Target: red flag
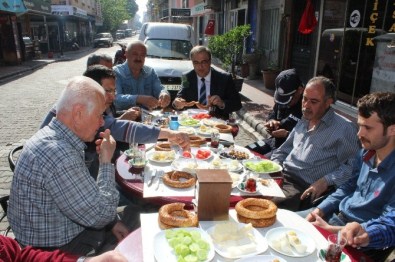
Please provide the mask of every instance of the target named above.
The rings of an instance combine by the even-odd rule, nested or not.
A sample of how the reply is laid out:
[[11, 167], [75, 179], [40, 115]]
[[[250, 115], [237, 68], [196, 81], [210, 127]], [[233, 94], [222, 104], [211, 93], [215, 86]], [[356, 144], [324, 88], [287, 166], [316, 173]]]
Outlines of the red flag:
[[216, 20], [209, 20], [205, 29], [205, 34], [210, 35], [214, 35], [215, 21]]
[[314, 29], [317, 23], [317, 20], [314, 13], [314, 8], [311, 2], [311, 0], [307, 0], [306, 8], [305, 9], [302, 16], [299, 26], [298, 31], [303, 34], [310, 34]]

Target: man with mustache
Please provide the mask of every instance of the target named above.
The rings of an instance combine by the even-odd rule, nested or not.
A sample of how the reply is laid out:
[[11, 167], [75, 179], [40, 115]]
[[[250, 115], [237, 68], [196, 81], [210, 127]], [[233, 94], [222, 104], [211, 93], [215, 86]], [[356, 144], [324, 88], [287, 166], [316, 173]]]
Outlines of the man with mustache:
[[310, 198], [311, 201], [322, 195], [331, 186], [339, 186], [348, 180], [352, 173], [352, 157], [356, 154], [360, 147], [356, 134], [357, 130], [356, 125], [349, 120], [337, 114], [331, 106], [336, 101], [335, 93], [336, 89], [334, 85], [328, 78], [318, 76], [309, 80], [303, 93], [302, 104], [302, 109], [303, 117], [299, 121], [282, 146], [273, 152], [271, 159], [283, 166], [284, 181], [283, 190], [286, 198], [274, 198], [273, 201], [281, 208], [292, 210], [298, 210], [301, 208], [302, 200]]
[[143, 42], [136, 40], [128, 44], [126, 51], [126, 55], [127, 61], [122, 64], [118, 65], [113, 68], [116, 75], [116, 99], [115, 103], [117, 110], [126, 110], [133, 106], [140, 105], [147, 109], [151, 110], [157, 107], [166, 108], [170, 103], [170, 95], [163, 87], [154, 69], [144, 65], [147, 52], [147, 49]]
[[[366, 95], [358, 101], [358, 123], [359, 127], [358, 136], [363, 148], [356, 157], [352, 178], [340, 187], [307, 215], [306, 219], [317, 225], [333, 232], [337, 232], [348, 223], [353, 222], [361, 223], [362, 227], [367, 230], [373, 237], [375, 229], [369, 227], [374, 223], [388, 223], [394, 227], [395, 196], [394, 192], [395, 178], [395, 93], [384, 92], [382, 93], [374, 93]], [[392, 249], [383, 250], [387, 245], [378, 246], [374, 244], [374, 237], [370, 246], [362, 250], [375, 261], [384, 261], [385, 252], [389, 253]], [[353, 239], [348, 234], [348, 243], [353, 244]], [[361, 232], [355, 235], [363, 234]]]

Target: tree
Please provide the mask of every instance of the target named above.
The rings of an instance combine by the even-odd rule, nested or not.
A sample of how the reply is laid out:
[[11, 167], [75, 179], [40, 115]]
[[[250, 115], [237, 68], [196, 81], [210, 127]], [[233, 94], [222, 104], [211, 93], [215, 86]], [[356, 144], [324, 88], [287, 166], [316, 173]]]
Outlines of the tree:
[[102, 12], [103, 20], [103, 25], [100, 31], [115, 32], [123, 22], [125, 20], [129, 20], [133, 18], [138, 10], [138, 6], [134, 0], [100, 0]]

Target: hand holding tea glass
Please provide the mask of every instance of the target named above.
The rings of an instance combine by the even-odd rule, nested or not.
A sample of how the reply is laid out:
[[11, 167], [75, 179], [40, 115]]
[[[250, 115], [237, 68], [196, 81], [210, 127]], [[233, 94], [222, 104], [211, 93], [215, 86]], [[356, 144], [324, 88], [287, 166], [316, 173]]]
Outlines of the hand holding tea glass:
[[325, 261], [330, 262], [340, 262], [343, 248], [346, 244], [346, 240], [340, 233], [338, 234], [332, 234], [328, 236], [328, 246], [326, 250], [325, 257]]

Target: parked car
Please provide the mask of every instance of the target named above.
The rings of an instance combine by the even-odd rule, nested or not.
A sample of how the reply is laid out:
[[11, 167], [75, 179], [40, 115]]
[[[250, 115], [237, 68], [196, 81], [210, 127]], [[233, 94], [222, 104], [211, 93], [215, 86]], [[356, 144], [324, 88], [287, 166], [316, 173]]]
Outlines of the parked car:
[[113, 45], [113, 38], [111, 34], [112, 33], [100, 33], [96, 35], [93, 42], [93, 45], [95, 48], [99, 46], [103, 46], [112, 47]]
[[116, 33], [116, 38], [118, 39], [122, 39], [126, 37], [125, 30], [117, 30]]
[[145, 64], [155, 69], [163, 86], [169, 91], [172, 101], [181, 87], [181, 82], [182, 74], [194, 68], [189, 58], [189, 53], [195, 42], [193, 37], [194, 35], [191, 26], [183, 24], [167, 23], [154, 23], [150, 22], [143, 25], [140, 31], [139, 40], [143, 41], [147, 47], [147, 57], [145, 61]]

